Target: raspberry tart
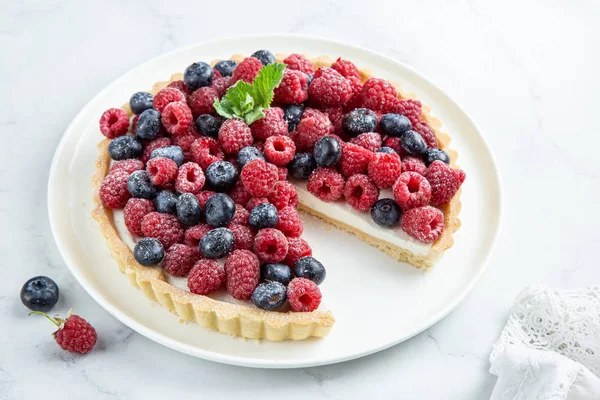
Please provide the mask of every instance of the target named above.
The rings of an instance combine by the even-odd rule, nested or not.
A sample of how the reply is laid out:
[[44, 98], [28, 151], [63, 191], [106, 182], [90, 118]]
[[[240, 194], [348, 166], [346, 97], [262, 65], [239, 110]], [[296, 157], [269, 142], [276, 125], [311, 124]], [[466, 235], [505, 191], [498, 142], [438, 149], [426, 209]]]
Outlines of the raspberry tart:
[[432, 266], [453, 243], [452, 234], [459, 227], [460, 189], [466, 174], [455, 166], [456, 152], [448, 149], [450, 138], [439, 131], [441, 123], [430, 115], [428, 109], [397, 84], [373, 77], [347, 59], [308, 58], [298, 54], [278, 55], [262, 49], [249, 57], [237, 56], [209, 64], [198, 61], [165, 82], [156, 83], [150, 92], [136, 92], [124, 107], [107, 109], [100, 118], [100, 132], [106, 137], [99, 145], [100, 155], [96, 163], [94, 214], [113, 256], [132, 284], [185, 321], [194, 321], [209, 328], [235, 336], [272, 340], [298, 339], [327, 336], [336, 320], [320, 301], [328, 295], [318, 287], [326, 279], [326, 270], [303, 237], [301, 210], [349, 232], [399, 260], [423, 269]]

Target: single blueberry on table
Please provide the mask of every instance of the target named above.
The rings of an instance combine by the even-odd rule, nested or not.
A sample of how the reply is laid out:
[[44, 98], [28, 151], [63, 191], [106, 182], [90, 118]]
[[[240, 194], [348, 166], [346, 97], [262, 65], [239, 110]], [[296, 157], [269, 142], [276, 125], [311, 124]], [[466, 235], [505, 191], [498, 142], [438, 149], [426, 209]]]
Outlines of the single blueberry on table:
[[317, 167], [317, 163], [312, 154], [308, 153], [299, 153], [294, 156], [294, 158], [288, 166], [289, 171], [291, 176], [295, 178], [305, 180], [309, 178], [312, 173]]
[[358, 108], [347, 113], [342, 120], [342, 129], [351, 136], [357, 136], [362, 133], [373, 132], [375, 131], [377, 124], [377, 115], [371, 110], [364, 108]]
[[151, 266], [159, 264], [163, 260], [164, 256], [164, 249], [162, 243], [158, 239], [152, 238], [142, 238], [135, 244], [133, 253], [136, 261], [140, 264], [144, 266]]
[[405, 116], [400, 114], [393, 113], [389, 113], [382, 116], [380, 122], [380, 128], [382, 132], [386, 135], [394, 137], [400, 137], [407, 131], [412, 129], [412, 125], [409, 119]]
[[321, 263], [311, 256], [310, 256], [300, 258], [295, 264], [294, 267], [294, 273], [296, 277], [306, 278], [313, 281], [314, 283], [318, 285], [323, 282], [326, 276], [326, 272], [325, 267]]
[[435, 148], [428, 148], [424, 154], [423, 159], [428, 168], [433, 162], [438, 160], [448, 164], [450, 163], [450, 159], [447, 153], [441, 149]]
[[202, 214], [202, 210], [199, 201], [195, 195], [191, 193], [183, 193], [178, 197], [176, 204], [176, 213], [179, 220], [183, 225], [190, 226], [196, 225], [201, 222]]
[[151, 200], [155, 198], [157, 194], [157, 187], [152, 184], [148, 175], [145, 170], [139, 170], [134, 172], [128, 177], [127, 187], [132, 197], [137, 198], [142, 198]]
[[200, 239], [199, 248], [201, 255], [206, 258], [213, 259], [218, 259], [223, 257], [228, 254], [234, 249], [235, 237], [232, 231], [225, 227], [221, 227], [212, 230], [207, 233]]
[[263, 203], [256, 206], [250, 211], [249, 218], [249, 223], [250, 227], [256, 230], [275, 227], [278, 221], [278, 211], [276, 207], [272, 204], [268, 203]]
[[195, 122], [197, 128], [200, 133], [211, 138], [218, 139], [218, 133], [220, 128], [222, 124], [222, 120], [219, 119], [209, 114], [204, 114], [197, 117]]
[[251, 55], [251, 57], [257, 58], [263, 65], [264, 66], [276, 63], [276, 59], [275, 57], [270, 51], [266, 50], [258, 50]]
[[228, 76], [232, 76], [233, 72], [237, 66], [238, 65], [236, 61], [230, 60], [223, 60], [218, 62], [217, 62], [214, 67], [223, 77]]
[[292, 274], [291, 269], [288, 265], [281, 263], [271, 263], [267, 264], [263, 264], [261, 267], [261, 282], [269, 281], [273, 281], [278, 282], [286, 286], [288, 285], [292, 278]]
[[146, 92], [137, 92], [131, 96], [129, 104], [131, 109], [134, 114], [139, 115], [144, 111], [148, 109], [152, 109], [153, 105], [153, 94]]
[[25, 282], [20, 292], [20, 298], [23, 304], [32, 311], [49, 312], [55, 306], [59, 299], [59, 287], [51, 278], [44, 276], [36, 276]]
[[135, 136], [131, 135], [125, 135], [112, 139], [108, 146], [108, 151], [109, 155], [112, 159], [116, 161], [138, 157], [142, 152], [142, 144], [140, 140]]
[[155, 200], [156, 210], [161, 213], [167, 213], [171, 214], [176, 215], [176, 206], [178, 195], [172, 191], [168, 190], [163, 190], [158, 193]]
[[218, 161], [209, 165], [206, 171], [206, 178], [209, 188], [217, 192], [225, 192], [233, 188], [238, 179], [239, 175], [234, 165], [226, 161]]
[[252, 295], [252, 301], [258, 308], [269, 311], [280, 308], [285, 302], [287, 298], [286, 291], [286, 287], [282, 284], [278, 282], [267, 282], [261, 284], [256, 287]]
[[341, 157], [342, 151], [341, 145], [337, 139], [331, 136], [324, 136], [317, 141], [314, 148], [313, 152], [314, 158], [317, 164], [321, 166], [328, 167], [335, 165]]
[[184, 159], [184, 155], [183, 151], [181, 147], [172, 145], [173, 146], [167, 146], [156, 149], [150, 154], [150, 159], [161, 157], [165, 157], [170, 159], [176, 162], [177, 166], [180, 167], [183, 163]]
[[427, 145], [419, 133], [412, 130], [409, 130], [404, 133], [400, 139], [400, 143], [403, 149], [410, 154], [414, 156], [420, 156], [425, 153], [427, 149]]
[[193, 90], [195, 90], [201, 87], [209, 86], [213, 82], [214, 76], [214, 72], [211, 66], [204, 62], [196, 62], [187, 67], [184, 73], [183, 80], [186, 86]]
[[401, 209], [397, 203], [393, 199], [385, 198], [377, 201], [373, 206], [371, 210], [371, 216], [374, 222], [378, 225], [384, 227], [389, 228], [397, 226], [400, 220], [402, 213]]
[[240, 168], [242, 168], [248, 163], [253, 160], [259, 158], [257, 159], [265, 160], [263, 153], [257, 148], [253, 146], [248, 146], [241, 149], [238, 153], [237, 158], [237, 162]]
[[136, 128], [136, 132], [139, 138], [146, 140], [152, 140], [158, 137], [160, 133], [161, 129], [161, 113], [153, 109], [149, 109], [141, 112]]
[[213, 227], [220, 227], [228, 225], [235, 215], [236, 209], [235, 202], [227, 195], [223, 193], [218, 193], [213, 195], [206, 201], [204, 213], [206, 222], [209, 225]]

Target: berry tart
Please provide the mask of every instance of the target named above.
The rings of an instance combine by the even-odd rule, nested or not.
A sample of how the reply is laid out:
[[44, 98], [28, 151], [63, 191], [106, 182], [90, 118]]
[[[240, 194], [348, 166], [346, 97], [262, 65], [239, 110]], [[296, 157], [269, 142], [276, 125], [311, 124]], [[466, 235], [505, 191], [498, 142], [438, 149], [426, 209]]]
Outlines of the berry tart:
[[320, 285], [326, 277], [325, 267], [314, 257], [309, 243], [302, 238], [303, 224], [299, 211], [303, 211], [351, 233], [397, 259], [424, 269], [434, 264], [453, 243], [452, 234], [459, 226], [460, 188], [466, 174], [455, 166], [456, 153], [448, 148], [450, 137], [439, 132], [440, 124], [421, 103], [395, 83], [372, 77], [370, 73], [343, 59], [309, 58], [298, 54], [278, 55], [262, 49], [248, 57], [238, 56], [210, 63], [197, 62], [165, 82], [156, 83], [150, 92], [136, 92], [124, 107], [107, 109], [100, 118], [100, 132], [106, 137], [100, 144], [93, 183], [96, 190], [94, 215], [115, 259], [132, 284], [185, 321], [192, 321], [230, 335], [269, 340], [299, 339], [327, 336], [335, 321], [332, 313], [323, 306]]

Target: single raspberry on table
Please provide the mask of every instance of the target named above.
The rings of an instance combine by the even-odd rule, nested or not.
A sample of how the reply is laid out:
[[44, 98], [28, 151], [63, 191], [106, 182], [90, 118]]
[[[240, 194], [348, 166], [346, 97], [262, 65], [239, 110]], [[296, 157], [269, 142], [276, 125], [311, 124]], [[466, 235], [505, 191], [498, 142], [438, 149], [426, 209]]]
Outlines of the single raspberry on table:
[[279, 181], [274, 184], [272, 192], [268, 195], [268, 199], [270, 203], [274, 205], [278, 210], [280, 210], [286, 207], [291, 206], [295, 208], [298, 204], [298, 195], [294, 185], [289, 182], [285, 181]]
[[176, 162], [168, 158], [164, 157], [158, 157], [148, 161], [146, 165], [146, 170], [150, 179], [153, 184], [158, 186], [166, 184], [174, 181], [177, 176], [178, 168]]
[[153, 108], [158, 111], [162, 113], [167, 105], [173, 102], [186, 102], [185, 94], [179, 90], [173, 87], [167, 87], [162, 89], [154, 96], [153, 103]]
[[234, 186], [228, 194], [235, 203], [240, 205], [245, 206], [252, 196], [247, 190], [241, 180], [238, 180]]
[[114, 108], [110, 108], [102, 114], [99, 122], [100, 128], [101, 133], [105, 136], [110, 139], [125, 135], [129, 128], [129, 118], [126, 112], [120, 109]]
[[181, 193], [198, 193], [203, 188], [205, 181], [205, 176], [203, 170], [197, 163], [191, 162], [183, 163], [178, 171], [175, 183], [175, 189]]
[[304, 102], [308, 99], [309, 93], [308, 78], [306, 74], [302, 72], [290, 69], [285, 69], [282, 80], [278, 87], [274, 91], [274, 100], [276, 103], [287, 104], [299, 104]]
[[269, 263], [277, 263], [284, 260], [288, 251], [288, 243], [287, 239], [283, 233], [277, 229], [272, 228], [260, 229], [255, 237], [253, 248], [255, 253], [262, 262]]
[[237, 225], [248, 226], [249, 224], [249, 211], [245, 209], [245, 207], [240, 204], [236, 204], [236, 210], [233, 218], [230, 222], [229, 224], [232, 225]]
[[375, 111], [390, 112], [394, 107], [398, 98], [398, 94], [396, 89], [390, 82], [377, 78], [369, 78], [364, 84], [362, 89], [359, 94], [360, 98], [361, 106]]
[[199, 225], [192, 226], [186, 229], [184, 235], [184, 244], [191, 247], [198, 247], [200, 239], [208, 232], [214, 228], [206, 224], [197, 224]]
[[251, 211], [258, 205], [261, 204], [269, 203], [268, 199], [263, 197], [252, 197], [246, 204], [245, 206], [246, 210]]
[[294, 237], [300, 237], [303, 231], [303, 223], [300, 216], [295, 207], [291, 206], [287, 206], [280, 210], [279, 211], [279, 216], [277, 224], [275, 228], [281, 231], [287, 238]]
[[187, 276], [194, 265], [200, 258], [200, 254], [198, 246], [191, 247], [184, 244], [173, 244], [166, 252], [163, 261], [163, 269], [169, 274], [173, 276], [178, 276], [180, 277]]
[[310, 256], [312, 255], [312, 250], [310, 246], [307, 241], [301, 238], [297, 238], [289, 237], [288, 240], [288, 253], [286, 257], [283, 262], [292, 268], [293, 268], [297, 260], [303, 257]]
[[376, 150], [382, 146], [382, 140], [381, 136], [377, 133], [373, 132], [364, 133], [360, 134], [356, 137], [351, 139], [350, 142], [358, 145], [372, 152], [376, 151]]
[[331, 69], [332, 72], [314, 78], [310, 86], [308, 91], [310, 99], [320, 105], [325, 107], [338, 106], [342, 106], [348, 102], [353, 95], [353, 90], [351, 82], [336, 71]]
[[288, 171], [287, 167], [278, 167], [278, 177], [279, 181], [286, 181], [287, 179]]
[[335, 70], [345, 77], [345, 78], [354, 77], [360, 78], [361, 76], [358, 68], [350, 61], [339, 58], [330, 66]]
[[408, 155], [401, 145], [401, 142], [399, 137], [388, 137], [384, 139], [383, 144], [384, 146], [392, 148], [396, 153], [402, 157], [402, 156]]
[[143, 150], [142, 154], [141, 159], [146, 164], [150, 158], [152, 152], [159, 148], [166, 147], [172, 145], [172, 141], [171, 138], [165, 137], [160, 137], [149, 142], [143, 143]]
[[379, 189], [371, 179], [366, 175], [361, 174], [357, 174], [348, 178], [343, 190], [345, 198], [349, 205], [358, 210], [364, 212], [369, 211], [378, 199], [379, 197]]
[[239, 249], [233, 251], [228, 257], [225, 263], [226, 281], [227, 291], [235, 298], [241, 300], [249, 300], [253, 291], [259, 283], [260, 275], [260, 264], [256, 255], [248, 250]]
[[412, 171], [424, 176], [427, 171], [427, 167], [421, 158], [416, 157], [412, 156], [407, 156], [402, 158], [402, 172], [407, 172]]
[[219, 289], [224, 286], [226, 279], [226, 275], [224, 269], [218, 265], [217, 261], [209, 259], [203, 259], [196, 262], [193, 267], [189, 272], [188, 281], [188, 287], [191, 293], [202, 295], [207, 295]]
[[219, 129], [218, 140], [226, 154], [236, 154], [244, 147], [252, 145], [254, 139], [250, 127], [240, 120], [236, 119], [229, 119], [224, 122]]
[[441, 161], [434, 161], [428, 168], [424, 176], [431, 186], [431, 205], [437, 206], [441, 206], [448, 203], [454, 196], [465, 179], [465, 173], [461, 170], [457, 169], [453, 169], [445, 163]]
[[411, 99], [396, 99], [395, 103], [390, 111], [396, 113], [401, 114], [407, 117], [410, 121], [414, 127], [420, 123], [422, 118], [422, 106], [420, 101]]
[[257, 59], [252, 57], [248, 57], [241, 62], [234, 70], [232, 76], [232, 80], [233, 84], [240, 80], [250, 83], [252, 83], [256, 77], [263, 66], [261, 62]]
[[317, 285], [311, 280], [304, 278], [295, 278], [288, 284], [287, 291], [287, 297], [292, 310], [299, 312], [311, 312], [317, 309], [321, 303], [322, 295]]
[[383, 153], [374, 153], [368, 165], [368, 175], [380, 189], [386, 189], [392, 187], [402, 172], [402, 163], [400, 157], [395, 153], [391, 154]]
[[318, 110], [310, 108], [306, 108], [296, 129], [296, 132], [293, 138], [297, 147], [297, 151], [312, 151], [315, 144], [321, 137], [333, 133], [334, 128], [329, 119], [325, 114]]
[[184, 95], [188, 96], [192, 94], [193, 90], [188, 87], [185, 84], [183, 80], [177, 80], [168, 84], [167, 87], [177, 89], [181, 91]]
[[127, 160], [122, 160], [114, 162], [111, 166], [109, 170], [109, 174], [114, 172], [118, 170], [122, 170], [130, 174], [138, 170], [144, 169], [144, 164], [141, 160], [135, 159], [125, 159]]
[[407, 211], [402, 215], [401, 224], [402, 229], [408, 234], [421, 242], [430, 243], [438, 239], [444, 229], [444, 214], [438, 209], [431, 206], [422, 206], [424, 207], [413, 208]]
[[283, 167], [293, 160], [296, 150], [295, 142], [288, 136], [279, 135], [266, 138], [263, 150], [264, 154], [267, 160], [278, 167]]
[[313, 74], [315, 71], [313, 66], [311, 62], [305, 57], [299, 54], [293, 53], [287, 57], [282, 61], [287, 65], [287, 69], [292, 70], [296, 70], [304, 73], [308, 75]]
[[224, 153], [219, 143], [215, 139], [208, 137], [200, 137], [193, 142], [191, 146], [191, 159], [199, 165], [205, 170], [208, 166], [217, 161], [223, 161], [225, 157]]
[[138, 236], [142, 236], [141, 223], [144, 216], [151, 212], [155, 211], [155, 205], [151, 200], [136, 198], [130, 198], [125, 205], [123, 212], [125, 225], [130, 233]]
[[204, 190], [195, 194], [196, 198], [197, 198], [202, 209], [204, 209], [206, 201], [213, 195], [217, 193], [209, 190]]
[[187, 104], [183, 102], [171, 102], [164, 109], [161, 116], [161, 122], [167, 131], [174, 136], [184, 134], [193, 123], [193, 116], [191, 111]]
[[39, 311], [34, 311], [29, 314], [39, 314], [44, 316], [59, 329], [52, 334], [57, 344], [64, 350], [74, 353], [86, 354], [92, 350], [97, 340], [97, 332], [85, 319], [77, 315], [71, 315], [70, 311], [66, 319], [55, 317], [51, 317], [44, 313]]
[[229, 87], [231, 87], [233, 82], [232, 77], [226, 76], [228, 77], [225, 77], [215, 78], [212, 83], [210, 87], [216, 92], [220, 100], [226, 93]]
[[403, 210], [424, 206], [428, 204], [432, 194], [432, 189], [427, 179], [415, 172], [404, 172], [399, 177], [393, 187], [393, 194], [396, 201]]
[[335, 201], [342, 198], [345, 181], [344, 177], [333, 168], [318, 167], [310, 176], [307, 183], [307, 190], [314, 195], [323, 201]]
[[123, 208], [126, 204], [131, 196], [128, 190], [127, 185], [129, 174], [124, 170], [119, 169], [111, 173], [104, 178], [99, 191], [99, 196], [104, 206], [108, 208], [115, 209]]
[[250, 227], [242, 225], [230, 225], [229, 228], [233, 233], [235, 238], [235, 242], [234, 249], [240, 249], [251, 250], [253, 246], [255, 237], [254, 233]]
[[240, 176], [240, 178], [245, 187], [250, 194], [255, 197], [263, 197], [267, 196], [272, 192], [274, 185], [278, 180], [278, 172], [275, 166], [260, 159], [254, 159], [245, 165], [242, 169]]
[[287, 123], [284, 118], [284, 111], [278, 107], [270, 107], [263, 111], [266, 116], [254, 122], [250, 125], [251, 132], [255, 139], [263, 141], [272, 136], [283, 135], [287, 135], [288, 129]]
[[216, 90], [211, 87], [201, 87], [192, 93], [192, 94], [189, 98], [189, 106], [194, 116], [197, 117], [203, 114], [211, 114], [215, 111], [213, 104], [219, 97], [219, 95]]
[[351, 143], [342, 143], [342, 154], [339, 161], [339, 164], [342, 174], [347, 177], [357, 174], [363, 174], [367, 172], [368, 165], [372, 157], [373, 153], [361, 146]]
[[435, 133], [431, 128], [425, 121], [421, 121], [413, 126], [413, 130], [419, 133], [426, 143], [429, 148], [439, 148], [438, 142]]
[[184, 231], [183, 227], [176, 216], [169, 214], [156, 212], [152, 212], [144, 216], [141, 223], [141, 229], [144, 237], [153, 238], [158, 239], [163, 245], [163, 247], [167, 249], [174, 244], [182, 242], [184, 237]]

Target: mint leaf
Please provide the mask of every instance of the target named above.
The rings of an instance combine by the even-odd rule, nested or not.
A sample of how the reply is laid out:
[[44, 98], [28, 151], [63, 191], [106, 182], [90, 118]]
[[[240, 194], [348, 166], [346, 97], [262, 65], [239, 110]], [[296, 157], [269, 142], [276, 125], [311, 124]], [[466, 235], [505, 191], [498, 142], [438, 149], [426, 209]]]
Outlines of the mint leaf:
[[264, 108], [268, 108], [273, 99], [274, 94], [274, 90], [280, 83], [283, 77], [283, 72], [286, 67], [285, 64], [274, 63], [263, 67], [254, 81], [252, 85], [254, 91], [253, 96], [258, 104]]

